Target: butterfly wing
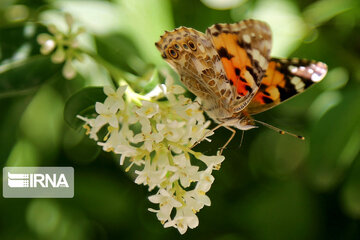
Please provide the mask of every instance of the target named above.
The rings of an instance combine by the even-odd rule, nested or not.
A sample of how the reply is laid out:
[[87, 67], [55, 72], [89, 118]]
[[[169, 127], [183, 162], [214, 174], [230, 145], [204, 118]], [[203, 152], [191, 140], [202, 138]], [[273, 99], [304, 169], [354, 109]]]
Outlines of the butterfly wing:
[[232, 88], [227, 78], [219, 56], [208, 37], [204, 34], [193, 29], [184, 27], [180, 27], [170, 32], [166, 32], [155, 45], [162, 54], [162, 56], [179, 74], [182, 82], [188, 89], [202, 100], [204, 108], [215, 121], [219, 116], [228, 117], [233, 114], [227, 110], [228, 102], [232, 93]]
[[246, 109], [247, 113], [252, 114], [256, 114], [262, 112], [271, 108], [302, 92], [313, 84], [322, 80], [325, 76], [327, 72], [327, 65], [321, 62], [295, 58], [293, 59], [282, 59], [272, 58], [267, 68], [266, 75], [262, 80], [260, 88]]
[[272, 42], [271, 31], [268, 25], [261, 21], [249, 19], [233, 24], [216, 24], [207, 29], [206, 34], [211, 40], [215, 49], [219, 55], [227, 77], [232, 85], [232, 95], [229, 97], [233, 100], [230, 104], [236, 113], [241, 111], [250, 101], [259, 88], [261, 81], [265, 74], [268, 64]]

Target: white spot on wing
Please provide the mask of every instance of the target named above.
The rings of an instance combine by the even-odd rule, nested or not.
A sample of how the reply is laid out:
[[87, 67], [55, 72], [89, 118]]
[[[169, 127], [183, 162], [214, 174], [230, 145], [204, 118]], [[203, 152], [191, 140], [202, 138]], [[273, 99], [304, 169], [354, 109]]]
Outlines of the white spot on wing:
[[262, 55], [257, 49], [253, 49], [251, 52], [251, 56], [252, 54], [253, 59], [258, 61], [260, 66], [262, 69], [266, 69], [267, 67], [267, 63], [268, 63], [264, 56], [262, 56]]
[[295, 78], [294, 76], [291, 80], [291, 83], [294, 85], [296, 90], [298, 91], [302, 91], [304, 89], [305, 85], [303, 81], [302, 81], [300, 77], [295, 76]]
[[246, 43], [250, 43], [251, 41], [251, 39], [249, 35], [245, 34], [243, 35], [243, 39]]
[[322, 80], [323, 79], [323, 75], [322, 75], [318, 73], [315, 73], [311, 75], [311, 80], [314, 82], [318, 82]]
[[291, 73], [295, 74], [298, 70], [298, 68], [292, 65], [291, 64], [288, 68]]
[[301, 83], [301, 79], [300, 78], [295, 76], [295, 78], [294, 76], [291, 80], [291, 82], [293, 85], [297, 85], [300, 81]]
[[316, 64], [318, 65], [312, 64], [310, 65], [311, 69], [315, 72], [311, 75], [311, 80], [314, 82], [318, 82], [322, 80], [325, 76], [327, 72], [327, 68], [326, 65], [320, 62]]
[[247, 71], [246, 71], [244, 75], [245, 79], [251, 79], [250, 83], [251, 81], [251, 84], [252, 86], [255, 81], [251, 74]]

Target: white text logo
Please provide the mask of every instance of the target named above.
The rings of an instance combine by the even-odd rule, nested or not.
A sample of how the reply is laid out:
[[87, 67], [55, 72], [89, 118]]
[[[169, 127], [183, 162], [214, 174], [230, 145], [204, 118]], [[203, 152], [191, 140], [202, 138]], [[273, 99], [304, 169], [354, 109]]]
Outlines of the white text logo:
[[3, 196], [6, 198], [72, 198], [74, 195], [74, 169], [71, 167], [3, 167]]
[[24, 188], [31, 187], [29, 188], [38, 187], [47, 188], [51, 186], [55, 188], [64, 187], [68, 188], [70, 186], [69, 185], [64, 174], [60, 174], [59, 178], [58, 176], [57, 178], [57, 174], [52, 174], [52, 176], [49, 174], [17, 174], [8, 172], [8, 183], [9, 187], [14, 188]]

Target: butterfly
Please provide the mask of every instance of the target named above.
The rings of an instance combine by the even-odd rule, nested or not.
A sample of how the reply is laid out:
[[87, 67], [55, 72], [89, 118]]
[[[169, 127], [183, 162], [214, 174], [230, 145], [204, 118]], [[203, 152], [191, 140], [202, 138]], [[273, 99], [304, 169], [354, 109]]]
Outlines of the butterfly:
[[270, 54], [272, 43], [272, 34], [269, 25], [262, 21], [250, 19], [231, 24], [215, 24], [207, 29], [205, 34], [192, 28], [182, 27], [177, 28], [170, 32], [166, 31], [155, 44], [161, 55], [178, 73], [183, 84], [201, 100], [203, 110], [219, 125], [211, 131], [223, 126], [233, 132], [231, 137], [221, 149], [220, 154], [237, 132], [232, 128], [246, 130], [256, 127], [255, 121], [276, 130], [282, 134], [288, 133], [265, 123], [255, 120], [251, 116], [265, 111], [282, 103], [323, 79], [327, 72], [327, 64], [320, 62], [295, 58], [290, 59], [272, 58]]

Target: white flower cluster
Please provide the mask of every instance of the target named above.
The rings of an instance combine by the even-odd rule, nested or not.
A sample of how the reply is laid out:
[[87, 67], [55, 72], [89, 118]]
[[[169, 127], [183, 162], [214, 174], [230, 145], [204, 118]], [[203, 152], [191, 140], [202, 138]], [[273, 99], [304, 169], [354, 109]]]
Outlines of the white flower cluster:
[[65, 62], [62, 73], [66, 79], [71, 79], [75, 77], [76, 71], [72, 63], [74, 58], [80, 61], [84, 60], [78, 48], [77, 36], [85, 31], [84, 28], [78, 28], [76, 32], [73, 29], [73, 24], [74, 20], [70, 14], [65, 14], [65, 18], [68, 28], [68, 32], [66, 33], [61, 32], [55, 25], [51, 24], [48, 25], [48, 30], [52, 35], [46, 33], [42, 33], [37, 36], [37, 41], [41, 46], [40, 51], [42, 55], [47, 55], [54, 52], [51, 56], [51, 61], [58, 64]]
[[[151, 202], [159, 205], [159, 209], [149, 209], [149, 211], [155, 212], [158, 218], [165, 227], [176, 227], [181, 234], [186, 232], [188, 227], [193, 228], [197, 227], [199, 223], [196, 213], [205, 206], [210, 206], [210, 199], [206, 194], [209, 190], [214, 180], [211, 171], [219, 169], [224, 157], [219, 155], [209, 156], [194, 151], [190, 148], [204, 136], [210, 132], [207, 128], [211, 122], [205, 120], [203, 113], [199, 108], [198, 104], [183, 96], [184, 89], [177, 85], [173, 85], [172, 80], [167, 79], [166, 84], [158, 86], [161, 90], [158, 96], [146, 99], [143, 95], [141, 101], [131, 101], [138, 96], [124, 86], [119, 87], [116, 91], [109, 87], [105, 87], [104, 91], [107, 97], [104, 103], [97, 102], [95, 106], [98, 116], [93, 119], [77, 116], [86, 122], [84, 126], [91, 138], [97, 141], [105, 151], [111, 151], [117, 154], [121, 154], [120, 164], [129, 163], [128, 170], [135, 165], [136, 178], [134, 183], [147, 185], [149, 190], [158, 189], [157, 193], [149, 198]], [[107, 133], [103, 141], [98, 141], [98, 131], [107, 126]]]

